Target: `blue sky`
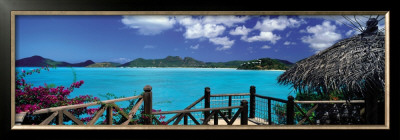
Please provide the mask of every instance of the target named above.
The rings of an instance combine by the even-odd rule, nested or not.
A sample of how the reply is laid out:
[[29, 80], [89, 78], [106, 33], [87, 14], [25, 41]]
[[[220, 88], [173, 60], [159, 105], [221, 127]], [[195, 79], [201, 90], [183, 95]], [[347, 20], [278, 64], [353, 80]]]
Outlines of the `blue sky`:
[[[58, 61], [63, 61], [74, 63], [90, 60], [97, 62], [112, 62], [125, 63], [138, 58], [153, 59], [165, 58], [167, 56], [191, 57], [204, 62], [224, 62], [234, 60], [249, 60], [268, 57], [287, 60], [293, 62], [306, 58], [332, 45], [339, 40], [360, 33], [350, 27], [350, 23], [341, 16], [212, 16], [102, 16], [71, 16], [67, 15], [47, 16], [39, 16], [17, 15], [16, 20], [16, 60], [34, 55], [38, 55]], [[365, 23], [368, 16], [357, 16], [359, 21]], [[379, 24], [380, 29], [384, 27], [384, 19]]]

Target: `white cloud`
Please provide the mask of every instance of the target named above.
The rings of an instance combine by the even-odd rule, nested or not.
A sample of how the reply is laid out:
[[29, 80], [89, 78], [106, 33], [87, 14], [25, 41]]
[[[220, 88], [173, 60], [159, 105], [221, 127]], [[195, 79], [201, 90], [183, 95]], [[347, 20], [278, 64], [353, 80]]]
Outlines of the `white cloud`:
[[[321, 15], [319, 16], [299, 16], [299, 18], [306, 19], [306, 18], [311, 19], [322, 19], [330, 21], [335, 22], [336, 25], [342, 26], [346, 26], [354, 30], [358, 30], [357, 27], [359, 28], [361, 25], [362, 29], [366, 27], [366, 23], [371, 16], [371, 18], [375, 18], [378, 16], [376, 15], [346, 15], [345, 17], [340, 15], [336, 16], [332, 15]], [[379, 25], [384, 25], [385, 22], [383, 18], [381, 21], [379, 21], [378, 27], [383, 27]], [[380, 19], [385, 15], [381, 15], [377, 18]], [[354, 34], [359, 34], [360, 32], [358, 31]], [[348, 20], [349, 19], [351, 20], [351, 22]], [[346, 19], [347, 17], [348, 19]]]
[[[249, 31], [244, 34], [243, 32], [243, 37], [242, 35], [241, 40], [243, 40], [247, 42], [264, 41], [269, 41], [275, 45], [276, 41], [281, 39], [282, 38], [278, 35], [274, 34], [273, 31], [278, 30], [282, 31], [286, 29], [287, 28], [296, 28], [305, 23], [305, 21], [287, 17], [288, 16], [280, 16], [277, 18], [272, 18], [268, 17], [263, 19], [262, 21], [258, 21], [252, 30], [258, 30], [260, 31], [259, 35], [251, 36], [252, 37], [247, 37], [247, 35]], [[242, 31], [239, 29], [243, 29], [238, 27], [234, 30]], [[291, 34], [287, 32], [286, 37], [287, 37]]]
[[284, 44], [285, 45], [296, 45], [296, 42], [285, 41]]
[[258, 29], [263, 32], [271, 32], [275, 30], [283, 30], [287, 28], [287, 27], [294, 28], [298, 27], [306, 21], [302, 20], [297, 20], [293, 18], [289, 18], [286, 16], [280, 16], [277, 18], [268, 18], [270, 17], [265, 18], [262, 22], [258, 21], [254, 27], [254, 29]]
[[182, 25], [186, 28], [186, 32], [184, 33], [184, 37], [187, 39], [208, 38], [213, 38], [223, 34], [226, 28], [238, 23], [243, 23], [250, 18], [247, 16], [237, 17], [239, 16], [208, 16], [200, 17], [180, 16], [176, 16], [176, 19], [178, 23]]
[[233, 44], [234, 44], [234, 40], [229, 40], [229, 38], [225, 36], [226, 37], [219, 37], [223, 34], [227, 27], [230, 27], [234, 25], [239, 23], [243, 23], [250, 18], [247, 16], [203, 16], [199, 17], [183, 16], [176, 16], [177, 23], [178, 23], [185, 27], [186, 31], [183, 35], [186, 39], [201, 39], [199, 40], [207, 39], [211, 42], [216, 45], [222, 45], [222, 47], [218, 47], [215, 49], [220, 50], [225, 50], [230, 49]]
[[184, 32], [184, 37], [188, 39], [193, 39], [205, 37], [208, 38], [212, 38], [220, 35], [224, 32], [226, 28], [223, 26], [222, 25], [208, 24], [203, 25], [199, 23], [195, 24], [191, 26], [188, 26], [185, 33]]
[[351, 36], [355, 34], [357, 32], [354, 30], [351, 30], [347, 31], [345, 35], [347, 36]]
[[144, 49], [154, 49], [156, 47], [151, 45], [150, 45], [146, 45], [145, 44]]
[[121, 63], [126, 63], [132, 61], [132, 59], [126, 58], [117, 58], [110, 61], [119, 63], [123, 64]]
[[236, 27], [235, 30], [231, 30], [229, 33], [229, 34], [234, 35], [238, 35], [247, 36], [247, 34], [252, 30], [248, 28], [247, 29], [244, 25], [242, 26]]
[[315, 50], [318, 51], [319, 51], [323, 50], [329, 47], [338, 40], [342, 38], [341, 35], [341, 34], [334, 32], [336, 31], [336, 27], [335, 25], [331, 25], [331, 22], [329, 21], [324, 21], [321, 25], [317, 25], [312, 27], [308, 26], [307, 29], [307, 33], [311, 33], [313, 35], [309, 36], [304, 36], [301, 38], [302, 42], [310, 44], [309, 48], [310, 47]]
[[260, 48], [262, 49], [270, 49], [271, 47], [272, 46], [265, 45]]
[[192, 44], [189, 48], [196, 50], [199, 48], [199, 44], [195, 45], [193, 46]]
[[286, 34], [286, 38], [287, 38], [291, 35], [292, 31], [290, 31]]
[[229, 27], [234, 25], [235, 24], [240, 23], [244, 23], [245, 21], [249, 19], [249, 17], [247, 16], [205, 16], [203, 20], [204, 23], [213, 24], [223, 24]]
[[247, 38], [246, 37], [240, 38], [243, 40], [247, 42], [263, 41], [269, 41], [274, 44], [275, 44], [277, 40], [281, 39], [281, 37], [276, 35], [271, 32], [260, 32], [260, 34], [256, 36], [254, 36]]
[[209, 41], [216, 45], [222, 45], [222, 47], [217, 47], [216, 50], [226, 50], [231, 48], [235, 41], [236, 40], [228, 40], [230, 39], [226, 36], [224, 37], [222, 37], [210, 38]]
[[179, 32], [183, 31], [183, 30], [182, 26], [181, 28], [178, 28], [173, 31]]
[[143, 35], [155, 35], [160, 33], [165, 30], [171, 29], [176, 22], [175, 18], [167, 16], [123, 16], [123, 19], [122, 17], [121, 22], [130, 28], [134, 29], [138, 29], [139, 33]]

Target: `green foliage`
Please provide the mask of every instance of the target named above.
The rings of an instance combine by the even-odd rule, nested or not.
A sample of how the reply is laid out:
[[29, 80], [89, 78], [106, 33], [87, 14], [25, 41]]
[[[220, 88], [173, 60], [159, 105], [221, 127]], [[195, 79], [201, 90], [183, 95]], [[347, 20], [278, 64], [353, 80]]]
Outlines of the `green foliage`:
[[[332, 91], [326, 94], [320, 94], [313, 92], [305, 92], [299, 93], [301, 92], [296, 92], [296, 95], [295, 100], [300, 101], [313, 101], [332, 100], [346, 100], [346, 97], [338, 90], [334, 90], [336, 91]], [[298, 104], [301, 110], [305, 113], [306, 113], [316, 104]], [[296, 108], [295, 109], [295, 121], [299, 121], [303, 119], [304, 115]], [[313, 111], [309, 117], [309, 119], [313, 122], [315, 122], [316, 118], [315, 110], [314, 113]], [[308, 121], [306, 121], [302, 124], [310, 124], [310, 122]]]
[[100, 62], [102, 63], [97, 63], [86, 66], [87, 67], [116, 67], [122, 64], [111, 62]]
[[119, 96], [119, 97], [112, 93], [107, 93], [105, 94], [100, 94], [99, 96], [106, 98], [108, 100], [121, 98], [125, 98], [125, 96]]
[[[237, 68], [240, 69], [257, 70], [285, 70], [289, 68], [291, 66], [288, 64], [284, 64], [286, 63], [281, 62], [281, 60], [274, 59], [268, 58], [263, 58], [261, 59], [255, 60], [249, 61], [242, 64]], [[260, 60], [261, 60], [261, 64], [260, 61]]]

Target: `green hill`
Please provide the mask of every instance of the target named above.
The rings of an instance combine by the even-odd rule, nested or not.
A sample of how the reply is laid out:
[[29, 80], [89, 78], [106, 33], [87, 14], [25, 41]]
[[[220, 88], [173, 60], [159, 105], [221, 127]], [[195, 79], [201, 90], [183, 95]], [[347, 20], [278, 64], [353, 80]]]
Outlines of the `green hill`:
[[94, 62], [90, 60], [84, 61], [86, 62], [76, 63], [75, 64], [59, 61], [55, 61], [50, 59], [35, 55], [35, 56], [25, 58], [18, 60], [15, 61], [16, 66], [19, 67], [43, 67], [48, 66], [67, 67], [84, 67], [89, 65], [94, 64]]
[[[189, 67], [212, 68], [233, 68], [244, 69], [261, 70], [268, 69], [285, 70], [290, 67], [293, 63], [289, 62], [290, 61], [276, 59], [264, 58], [260, 59], [256, 60], [244, 61], [239, 61], [217, 62], [204, 62], [196, 60], [190, 57], [185, 57], [183, 60], [181, 57], [177, 56], [169, 56], [163, 59], [147, 59], [139, 58], [119, 66], [124, 67]], [[258, 63], [261, 59], [261, 64]]]
[[201, 61], [196, 60], [190, 57], [185, 57], [183, 60], [181, 57], [177, 56], [169, 56], [163, 59], [147, 59], [139, 58], [124, 64], [119, 66], [126, 67], [204, 67], [205, 65], [205, 63]]
[[206, 63], [206, 67], [215, 68], [236, 68], [240, 66], [242, 64], [248, 61], [229, 61], [227, 62], [208, 62]]
[[86, 66], [87, 67], [116, 67], [122, 64], [118, 63], [110, 62], [100, 62], [102, 63], [97, 63]]
[[267, 58], [263, 58], [256, 60], [252, 60], [241, 64], [238, 68], [238, 69], [255, 70], [285, 70], [289, 68], [289, 67], [294, 64], [290, 62], [289, 61], [276, 59]]
[[139, 58], [129, 62], [121, 65], [122, 64], [111, 62], [107, 62], [95, 63], [90, 60], [84, 62], [72, 64], [70, 63], [60, 61], [56, 61], [38, 56], [34, 56], [22, 59], [16, 61], [16, 67], [41, 67], [45, 66], [70, 67], [186, 67], [209, 68], [235, 68], [239, 69], [262, 70], [269, 70], [273, 69], [280, 70], [285, 70], [294, 64], [288, 61], [276, 59], [264, 58], [256, 60], [244, 61], [239, 61], [217, 62], [202, 62], [190, 57], [186, 57], [182, 58], [178, 56], [168, 56], [162, 59], [147, 59]]

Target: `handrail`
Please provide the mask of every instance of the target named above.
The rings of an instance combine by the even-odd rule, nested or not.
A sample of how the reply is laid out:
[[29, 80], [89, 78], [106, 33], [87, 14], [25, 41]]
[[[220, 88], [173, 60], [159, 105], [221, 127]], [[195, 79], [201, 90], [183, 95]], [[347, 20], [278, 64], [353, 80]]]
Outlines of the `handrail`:
[[255, 94], [255, 96], [260, 98], [273, 100], [281, 102], [286, 103], [289, 101], [277, 98], [265, 96], [261, 95]]
[[230, 96], [243, 96], [250, 95], [250, 93], [233, 93], [231, 94], [220, 94], [210, 95], [210, 97], [215, 97]]
[[157, 112], [153, 112], [152, 115], [170, 114], [181, 113], [199, 112], [206, 111], [221, 110], [228, 109], [243, 108], [242, 106], [232, 106], [230, 107], [211, 108], [197, 109], [185, 110], [181, 110], [169, 111]]
[[183, 110], [191, 109], [194, 105], [195, 106], [196, 105], [204, 99], [204, 96], [201, 97], [190, 105]]
[[[188, 110], [192, 108], [192, 107], [196, 105], [204, 99], [204, 96], [201, 97], [190, 105], [183, 110]], [[178, 117], [180, 117], [178, 116], [182, 114], [179, 114], [181, 113], [177, 114], [176, 115], [172, 117], [168, 120], [165, 122], [169, 122]]]
[[142, 95], [138, 95], [138, 96], [127, 97], [123, 98], [108, 100], [96, 102], [87, 103], [83, 104], [79, 104], [73, 105], [63, 106], [47, 108], [38, 110], [32, 113], [33, 115], [46, 113], [59, 111], [69, 109], [73, 109], [86, 107], [91, 106], [102, 104], [108, 104], [123, 101], [129, 100], [133, 99], [142, 98]]
[[352, 100], [348, 101], [344, 100], [337, 100], [333, 101], [294, 101], [294, 103], [303, 104], [317, 104], [332, 103], [365, 103], [365, 101], [363, 100]]

